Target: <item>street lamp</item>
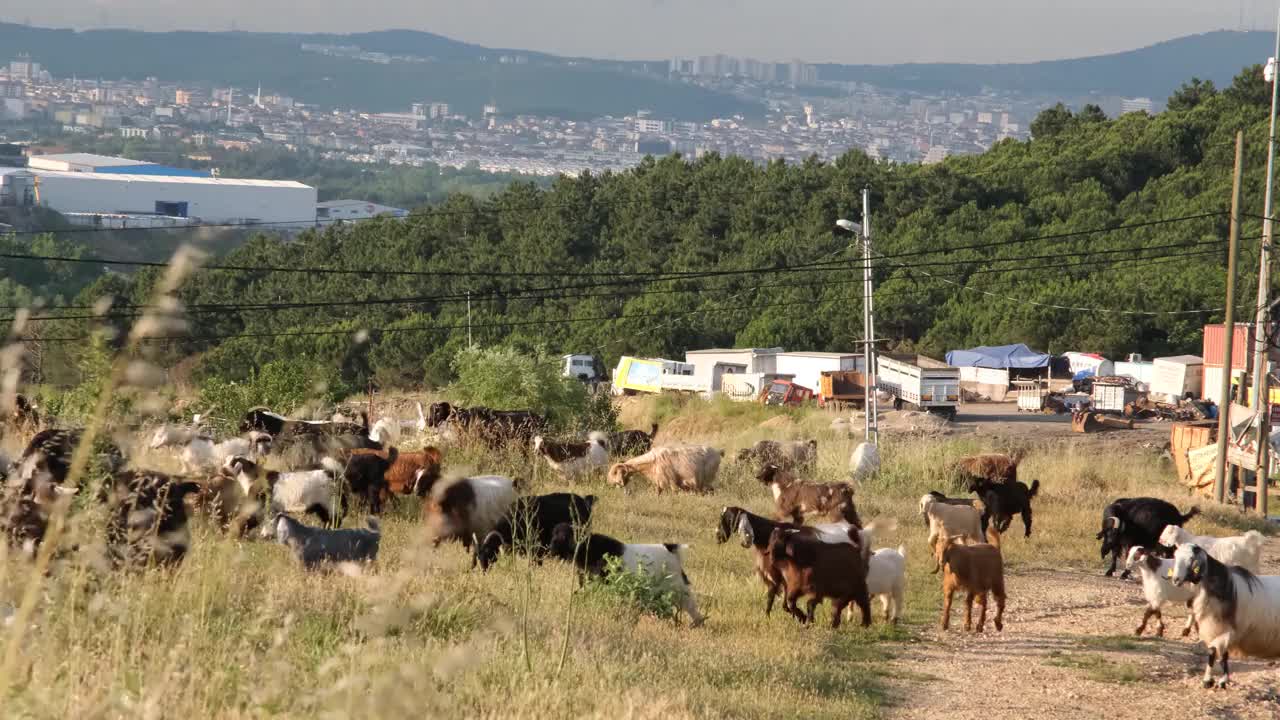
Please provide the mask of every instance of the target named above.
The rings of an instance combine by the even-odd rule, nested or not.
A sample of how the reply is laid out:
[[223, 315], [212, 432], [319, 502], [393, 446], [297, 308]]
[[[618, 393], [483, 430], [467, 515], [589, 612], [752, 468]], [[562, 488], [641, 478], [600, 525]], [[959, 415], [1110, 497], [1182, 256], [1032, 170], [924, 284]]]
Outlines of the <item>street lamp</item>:
[[853, 235], [860, 235], [862, 230], [862, 224], [841, 218], [836, 221], [836, 226], [838, 229]]
[[863, 206], [863, 216], [861, 224], [841, 217], [835, 223], [838, 230], [861, 237], [863, 253], [864, 285], [863, 311], [864, 319], [864, 440], [869, 443], [878, 444], [878, 431], [875, 382], [876, 370], [874, 340], [874, 310], [872, 264], [869, 217], [870, 193], [868, 189], [864, 189], [862, 194]]

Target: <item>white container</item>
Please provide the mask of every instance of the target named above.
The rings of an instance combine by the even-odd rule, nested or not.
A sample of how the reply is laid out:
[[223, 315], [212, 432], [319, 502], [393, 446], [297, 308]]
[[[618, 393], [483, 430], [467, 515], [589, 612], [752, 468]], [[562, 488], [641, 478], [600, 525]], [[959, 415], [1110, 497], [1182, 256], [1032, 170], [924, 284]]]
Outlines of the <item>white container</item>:
[[[1221, 386], [1224, 370], [1222, 366], [1212, 366], [1204, 365], [1203, 370], [1203, 379], [1201, 393], [1203, 399], [1212, 401], [1220, 407], [1223, 405], [1221, 394]], [[1239, 378], [1245, 371], [1240, 368], [1235, 368], [1232, 373], [1232, 378]]]
[[1200, 356], [1185, 355], [1171, 357], [1157, 358], [1152, 362], [1153, 367], [1149, 391], [1151, 396], [1155, 401], [1165, 403], [1176, 403], [1187, 393], [1191, 393], [1193, 397], [1200, 397], [1203, 380], [1203, 360]]
[[954, 414], [959, 404], [961, 375], [960, 369], [923, 356], [901, 356], [877, 355], [876, 389], [893, 396], [895, 405], [910, 403], [920, 408]]
[[846, 353], [803, 352], [784, 352], [776, 355], [776, 372], [780, 374], [791, 374], [794, 378], [794, 382], [817, 393], [821, 386], [821, 376], [823, 372], [854, 371], [863, 371], [864, 361], [860, 354]]

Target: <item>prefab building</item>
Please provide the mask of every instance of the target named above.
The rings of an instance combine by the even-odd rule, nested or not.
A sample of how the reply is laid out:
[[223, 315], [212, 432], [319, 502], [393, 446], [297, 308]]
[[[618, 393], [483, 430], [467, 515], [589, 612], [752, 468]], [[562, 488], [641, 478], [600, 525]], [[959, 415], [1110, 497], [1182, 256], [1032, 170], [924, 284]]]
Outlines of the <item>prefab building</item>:
[[316, 188], [293, 181], [167, 176], [80, 172], [34, 171], [37, 179], [37, 195], [41, 205], [63, 213], [97, 213], [123, 215], [154, 215], [197, 219], [203, 223], [234, 224], [269, 223], [278, 227], [315, 225]]
[[775, 373], [794, 376], [793, 382], [818, 393], [821, 385], [821, 376], [823, 372], [855, 371], [864, 371], [863, 355], [854, 353], [814, 352], [784, 352], [776, 354]]
[[694, 375], [698, 381], [712, 392], [720, 392], [719, 376], [726, 374], [761, 373], [768, 374], [778, 373], [776, 361], [778, 354], [784, 351], [781, 347], [771, 348], [715, 349], [687, 351], [685, 361], [694, 366]]

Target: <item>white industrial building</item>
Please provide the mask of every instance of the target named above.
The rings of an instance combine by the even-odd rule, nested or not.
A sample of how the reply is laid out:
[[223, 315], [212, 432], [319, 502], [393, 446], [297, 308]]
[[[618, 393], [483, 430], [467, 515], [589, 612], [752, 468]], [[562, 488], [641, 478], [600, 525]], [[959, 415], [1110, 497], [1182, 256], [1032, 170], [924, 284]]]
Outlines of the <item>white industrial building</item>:
[[317, 194], [316, 188], [293, 181], [150, 175], [137, 175], [119, 172], [109, 173], [31, 170], [36, 177], [36, 195], [39, 204], [62, 213], [97, 213], [127, 216], [159, 216], [185, 218], [204, 224], [232, 224], [269, 223], [279, 227], [288, 225], [309, 226], [315, 223]]
[[339, 221], [363, 220], [381, 216], [400, 218], [407, 217], [410, 213], [404, 209], [358, 200], [345, 199], [321, 202], [316, 205], [315, 214], [317, 224], [321, 225]]

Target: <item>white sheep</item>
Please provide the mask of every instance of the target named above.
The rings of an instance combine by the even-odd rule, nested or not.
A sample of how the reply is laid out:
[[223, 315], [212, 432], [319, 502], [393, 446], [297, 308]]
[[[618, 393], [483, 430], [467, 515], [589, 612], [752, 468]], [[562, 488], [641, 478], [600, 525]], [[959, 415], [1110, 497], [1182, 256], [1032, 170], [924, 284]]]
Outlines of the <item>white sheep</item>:
[[941, 502], [931, 494], [925, 494], [920, 501], [920, 511], [929, 529], [928, 541], [935, 560], [935, 569], [937, 569], [936, 558], [936, 544], [938, 540], [958, 536], [973, 544], [981, 544], [984, 540], [981, 525], [981, 515], [974, 507], [966, 505], [952, 505]]
[[1179, 544], [1174, 554], [1173, 583], [1181, 588], [1190, 583], [1199, 584], [1191, 605], [1200, 637], [1209, 650], [1203, 681], [1205, 688], [1214, 687], [1213, 666], [1220, 657], [1223, 674], [1216, 682], [1217, 687], [1225, 687], [1230, 681], [1229, 652], [1238, 650], [1250, 656], [1264, 659], [1280, 657], [1280, 576], [1258, 576], [1241, 567], [1228, 567], [1194, 544]]
[[[1148, 552], [1142, 546], [1134, 546], [1130, 550], [1125, 567], [1131, 572], [1138, 571], [1141, 576], [1144, 596], [1148, 604], [1141, 623], [1135, 630], [1135, 635], [1141, 636], [1149, 620], [1154, 616], [1157, 622], [1156, 636], [1163, 636], [1165, 628], [1161, 612], [1162, 606], [1168, 603], [1184, 603], [1190, 610], [1191, 602], [1197, 592], [1194, 587], [1176, 587], [1169, 579], [1170, 572], [1174, 565], [1173, 560], [1159, 557]], [[1182, 636], [1187, 636], [1195, 625], [1194, 615], [1189, 612]]]
[[643, 474], [650, 478], [658, 492], [666, 490], [683, 490], [697, 492], [709, 492], [716, 477], [724, 452], [707, 446], [692, 446], [659, 447], [634, 458], [611, 466], [608, 473], [608, 483], [625, 488], [632, 474]]
[[1242, 567], [1256, 574], [1260, 571], [1261, 551], [1265, 536], [1255, 530], [1251, 530], [1243, 535], [1222, 538], [1196, 535], [1177, 525], [1166, 525], [1159, 539], [1161, 544], [1171, 548], [1181, 544], [1195, 544], [1215, 559], [1225, 564]]

